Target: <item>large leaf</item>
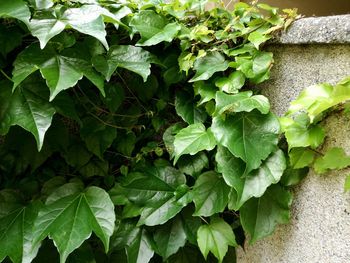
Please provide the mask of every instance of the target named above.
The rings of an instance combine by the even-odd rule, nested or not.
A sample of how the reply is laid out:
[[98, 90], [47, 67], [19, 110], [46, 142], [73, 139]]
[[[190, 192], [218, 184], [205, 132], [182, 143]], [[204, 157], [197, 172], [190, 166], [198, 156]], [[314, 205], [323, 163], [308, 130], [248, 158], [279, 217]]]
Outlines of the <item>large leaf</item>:
[[216, 92], [216, 113], [219, 114], [227, 113], [242, 112], [242, 111], [249, 112], [255, 109], [259, 110], [263, 114], [267, 114], [270, 109], [270, 105], [268, 100], [265, 96], [261, 95], [252, 95], [252, 91], [247, 91], [232, 95], [226, 94], [223, 92]]
[[265, 114], [264, 115], [256, 111], [253, 111], [248, 113], [242, 112], [243, 113], [238, 113], [232, 116], [227, 116], [225, 120], [220, 116], [213, 118], [212, 131], [217, 141], [222, 145], [228, 148], [233, 155], [240, 158], [246, 162], [246, 167], [245, 174], [249, 173], [250, 171], [259, 167], [262, 160], [266, 159], [270, 154], [271, 152], [275, 150], [278, 141], [279, 127], [278, 119], [271, 113]]
[[175, 22], [174, 23], [170, 23], [162, 16], [158, 14], [151, 10], [143, 10], [134, 16], [129, 25], [132, 27], [135, 32], [139, 32], [142, 38], [138, 41], [137, 45], [144, 46], [148, 46], [155, 45], [162, 42], [171, 42], [181, 28], [179, 24]]
[[200, 250], [205, 258], [206, 259], [210, 251], [216, 257], [220, 263], [222, 262], [228, 250], [228, 246], [237, 246], [237, 245], [233, 231], [229, 224], [227, 224], [223, 219], [215, 217], [211, 220], [210, 224], [202, 225], [198, 230], [197, 235], [198, 235], [197, 239]]
[[240, 89], [244, 86], [245, 82], [245, 78], [244, 74], [240, 71], [236, 71], [232, 73], [227, 77], [221, 78], [220, 77], [217, 81], [216, 79], [215, 85], [221, 89], [223, 91], [227, 93], [238, 93], [239, 89]]
[[200, 151], [205, 150], [209, 151], [213, 149], [216, 145], [215, 139], [210, 129], [206, 130], [204, 124], [200, 123], [189, 125], [189, 126], [183, 129], [175, 136], [174, 145], [174, 150], [175, 156], [174, 163], [177, 162], [181, 155], [188, 154], [194, 155]]
[[157, 249], [157, 253], [162, 256], [164, 261], [179, 250], [179, 248], [184, 246], [186, 242], [186, 234], [183, 223], [179, 215], [169, 222], [159, 227], [154, 234], [154, 238]]
[[10, 83], [6, 82], [0, 82], [1, 89], [0, 90], [0, 104], [2, 105], [0, 111], [0, 134], [6, 134], [11, 126], [18, 125], [32, 133], [36, 140], [38, 150], [42, 149], [45, 134], [49, 127], [50, 127], [55, 110], [53, 106], [49, 103], [45, 97], [47, 93], [46, 88], [43, 84], [36, 80], [35, 83], [31, 83], [27, 82], [16, 89], [14, 93], [12, 93]]
[[84, 241], [90, 237], [93, 231], [102, 241], [107, 252], [109, 247], [109, 239], [113, 232], [115, 219], [114, 206], [107, 193], [103, 190], [97, 187], [90, 187], [81, 193], [79, 185], [71, 183], [62, 186], [49, 196], [44, 206], [40, 211], [34, 226], [34, 232], [35, 238], [32, 244], [36, 244], [48, 236], [53, 240], [60, 254], [60, 262], [64, 262], [70, 253], [80, 246]]
[[186, 122], [189, 124], [199, 123], [203, 123], [207, 117], [206, 113], [200, 108], [196, 106], [194, 101], [193, 100], [192, 95], [187, 92], [183, 91], [180, 91], [176, 93], [175, 104], [176, 113]]
[[149, 52], [139, 47], [128, 45], [121, 45], [119, 46], [111, 46], [111, 47], [107, 55], [107, 57], [99, 56], [94, 57], [92, 61], [95, 68], [105, 76], [108, 82], [117, 68], [124, 68], [136, 73], [142, 77], [145, 82], [152, 71], [150, 71], [151, 63], [158, 63], [158, 62], [155, 56]]
[[287, 191], [282, 188], [278, 185], [272, 185], [261, 198], [254, 198], [250, 200], [241, 207], [240, 212], [240, 217], [241, 223], [245, 231], [249, 233], [250, 237], [250, 243], [253, 243], [258, 240], [271, 234], [274, 230], [277, 224], [282, 224], [288, 222], [290, 217], [290, 207], [292, 200], [292, 195]]
[[138, 225], [146, 224], [151, 226], [165, 223], [166, 222], [180, 212], [183, 207], [193, 200], [185, 200], [181, 198], [186, 198], [187, 189], [182, 187], [186, 181], [185, 176], [179, 171], [169, 166], [158, 165], [153, 167], [149, 166], [145, 167], [142, 173], [140, 172], [134, 172], [127, 175], [127, 176], [121, 185], [117, 185], [111, 192], [111, 196], [125, 196], [130, 202], [143, 207]]
[[30, 75], [39, 69], [42, 75], [46, 80], [46, 82], [50, 90], [50, 100], [53, 100], [57, 94], [66, 89], [75, 86], [80, 79], [85, 76], [97, 86], [104, 95], [103, 86], [103, 79], [92, 67], [90, 62], [80, 57], [74, 49], [70, 49], [61, 54], [56, 52], [52, 46], [48, 46], [42, 51], [36, 43], [28, 47], [22, 52], [19, 55], [14, 63], [13, 78], [15, 88]]
[[330, 149], [326, 152], [324, 156], [317, 158], [314, 164], [314, 168], [316, 172], [321, 174], [327, 172], [327, 170], [331, 169], [333, 170], [337, 169], [337, 170], [345, 168], [349, 166], [350, 166], [350, 156], [347, 156], [343, 148], [342, 148], [335, 147]]
[[195, 204], [196, 209], [193, 215], [196, 216], [210, 216], [216, 213], [222, 212], [225, 208], [227, 204], [230, 187], [228, 187], [223, 179], [220, 175], [213, 171], [208, 172], [204, 173], [198, 177], [193, 188], [193, 200]]
[[292, 102], [287, 113], [287, 114], [291, 114], [298, 111], [303, 110], [303, 109], [307, 111], [310, 118], [311, 124], [316, 116], [317, 116], [326, 110], [336, 105], [345, 101], [350, 100], [350, 82], [345, 80], [334, 86], [327, 84], [320, 84], [311, 86], [302, 91], [298, 98]]
[[195, 76], [188, 82], [193, 82], [201, 80], [206, 80], [210, 78], [214, 73], [224, 71], [228, 68], [229, 64], [228, 61], [226, 61], [224, 56], [220, 53], [218, 51], [214, 51], [214, 52], [209, 53], [204, 57], [197, 59], [195, 63], [194, 64], [194, 69], [196, 72]]
[[35, 257], [40, 245], [32, 246], [31, 242], [33, 238], [32, 233], [33, 224], [38, 212], [39, 207], [39, 203], [26, 206], [21, 205], [22, 200], [21, 200], [16, 196], [14, 192], [3, 190], [0, 194], [0, 248], [0, 261], [3, 261], [7, 255], [14, 263], [29, 263]]
[[22, 21], [25, 23], [28, 23], [31, 16], [30, 10], [25, 2], [21, 0], [13, 0], [9, 1], [1, 1], [0, 4], [0, 17], [12, 17]]
[[276, 184], [280, 179], [286, 167], [286, 163], [284, 155], [282, 151], [278, 150], [266, 159], [258, 169], [253, 171], [246, 176], [242, 177], [245, 166], [243, 161], [233, 156], [228, 150], [223, 147], [219, 147], [216, 156], [216, 160], [218, 168], [218, 171], [222, 173], [226, 183], [235, 189], [236, 193], [236, 197], [230, 200], [229, 207], [231, 209], [237, 210], [248, 200], [253, 197], [261, 197], [269, 186], [272, 184]]
[[137, 232], [133, 239], [130, 240], [130, 242], [126, 248], [127, 255], [128, 259], [128, 263], [147, 263], [153, 256], [154, 252], [152, 248], [152, 245], [151, 240], [146, 230], [142, 229], [137, 229]]
[[40, 47], [44, 48], [50, 39], [62, 32], [66, 28], [73, 28], [81, 33], [89, 35], [98, 39], [108, 50], [108, 44], [106, 40], [106, 34], [104, 21], [115, 23], [120, 23], [120, 17], [111, 13], [107, 10], [97, 5], [83, 5], [79, 7], [57, 10], [57, 9], [52, 12], [44, 12], [37, 16], [33, 17], [28, 25], [32, 35], [37, 37], [40, 42]]
[[193, 156], [185, 156], [181, 157], [177, 163], [177, 164], [180, 170], [181, 171], [186, 174], [190, 175], [194, 177], [198, 177], [201, 173], [204, 168], [208, 168], [209, 166], [209, 160], [207, 156], [204, 152], [199, 152], [199, 153]]

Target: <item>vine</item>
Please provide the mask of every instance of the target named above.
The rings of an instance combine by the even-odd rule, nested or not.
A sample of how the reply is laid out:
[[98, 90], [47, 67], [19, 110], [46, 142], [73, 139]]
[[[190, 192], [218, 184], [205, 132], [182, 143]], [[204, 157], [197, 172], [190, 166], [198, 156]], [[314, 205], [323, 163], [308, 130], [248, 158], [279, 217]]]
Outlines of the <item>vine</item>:
[[[7, 0], [0, 3], [0, 181], [0, 262], [46, 262], [50, 259], [62, 262], [225, 262], [235, 259], [235, 246], [243, 245], [247, 237], [251, 243], [272, 233], [277, 223], [288, 223], [292, 198], [289, 189], [306, 175], [310, 166], [320, 173], [349, 166], [350, 160], [341, 149], [335, 148], [320, 157], [317, 149], [325, 139], [324, 130], [318, 123], [331, 110], [350, 98], [350, 80], [346, 79], [334, 86], [322, 84], [306, 89], [292, 105], [286, 116], [279, 119], [271, 112], [268, 98], [259, 94], [254, 86], [268, 79], [273, 62], [273, 53], [260, 50], [265, 43], [297, 17], [295, 10], [284, 10], [281, 15], [277, 9], [264, 4], [236, 4], [233, 11], [217, 8], [206, 10], [207, 0], [144, 1], [140, 0], [106, 1], [98, 0]], [[341, 161], [334, 165], [333, 158]], [[345, 187], [349, 190], [349, 177]]]

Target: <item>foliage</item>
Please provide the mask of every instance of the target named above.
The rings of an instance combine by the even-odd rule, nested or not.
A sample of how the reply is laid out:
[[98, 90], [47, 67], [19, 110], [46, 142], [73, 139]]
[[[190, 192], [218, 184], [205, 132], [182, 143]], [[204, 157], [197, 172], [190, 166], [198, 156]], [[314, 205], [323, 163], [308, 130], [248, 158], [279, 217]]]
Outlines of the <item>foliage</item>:
[[[288, 115], [280, 120], [271, 112], [268, 99], [258, 93], [254, 86], [268, 79], [273, 62], [273, 53], [260, 50], [264, 43], [292, 22], [296, 15], [294, 10], [285, 10], [281, 16], [276, 9], [263, 4], [236, 4], [233, 11], [217, 8], [206, 10], [207, 0], [144, 1], [54, 0], [8, 0], [0, 2], [0, 186], [0, 261], [25, 262], [57, 261], [64, 262], [232, 262], [235, 246], [242, 245], [247, 236], [253, 242], [272, 233], [277, 223], [287, 223], [292, 198], [288, 187], [300, 182], [312, 163], [319, 172], [349, 166], [349, 159], [340, 149], [335, 149], [336, 157], [344, 159], [337, 167], [332, 166], [333, 155], [316, 159], [315, 152], [325, 137], [325, 132], [318, 124], [325, 111], [349, 99], [349, 81], [345, 80], [334, 87], [324, 84], [306, 90], [292, 105]], [[321, 96], [313, 96], [316, 90]]]

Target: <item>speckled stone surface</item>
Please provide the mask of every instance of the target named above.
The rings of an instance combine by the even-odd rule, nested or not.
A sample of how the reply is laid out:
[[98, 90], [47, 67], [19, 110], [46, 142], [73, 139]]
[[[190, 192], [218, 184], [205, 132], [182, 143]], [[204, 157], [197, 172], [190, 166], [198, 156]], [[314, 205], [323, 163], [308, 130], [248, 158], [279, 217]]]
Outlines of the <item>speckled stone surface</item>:
[[322, 43], [350, 43], [350, 13], [349, 15], [345, 15], [322, 17], [315, 17], [305, 18], [295, 21], [288, 31], [282, 34], [278, 41], [278, 42], [286, 44], [299, 44]]
[[[246, 245], [246, 250], [239, 248], [237, 252], [237, 263], [350, 263], [350, 193], [343, 193], [345, 175], [350, 174], [350, 169], [339, 172], [335, 172], [322, 176], [318, 176], [312, 172], [304, 179], [302, 183], [293, 189], [294, 199], [292, 207], [292, 215], [290, 224], [279, 226], [273, 235], [260, 241], [253, 245]], [[327, 44], [289, 45], [274, 44], [268, 47], [274, 53], [275, 65], [271, 73], [271, 79], [261, 86], [263, 93], [270, 98], [273, 110], [280, 116], [287, 110], [290, 101], [296, 97], [303, 88], [321, 82], [335, 83], [350, 74], [350, 44]], [[324, 150], [333, 146], [343, 146], [350, 155], [350, 117], [334, 114], [329, 117], [324, 121], [328, 132]], [[295, 38], [298, 38], [298, 33], [295, 33]]]

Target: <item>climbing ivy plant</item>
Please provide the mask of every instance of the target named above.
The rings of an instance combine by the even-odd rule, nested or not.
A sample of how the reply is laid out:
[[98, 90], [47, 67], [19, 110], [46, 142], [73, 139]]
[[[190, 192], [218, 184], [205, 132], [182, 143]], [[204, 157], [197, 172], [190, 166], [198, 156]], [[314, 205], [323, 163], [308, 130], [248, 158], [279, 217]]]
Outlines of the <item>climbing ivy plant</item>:
[[[235, 258], [235, 247], [248, 240], [252, 243], [272, 233], [277, 223], [288, 223], [292, 198], [288, 188], [301, 180], [311, 164], [319, 173], [349, 166], [349, 157], [338, 147], [320, 157], [315, 153], [326, 134], [318, 124], [324, 114], [350, 97], [350, 83], [349, 78], [335, 86], [323, 84], [305, 90], [292, 105], [287, 115], [281, 119], [271, 112], [268, 98], [259, 94], [256, 85], [268, 79], [273, 62], [273, 53], [262, 50], [263, 44], [289, 25], [296, 17], [295, 10], [285, 10], [280, 14], [277, 9], [264, 4], [236, 4], [233, 11], [226, 10], [222, 5], [210, 10], [206, 8], [208, 0], [118, 0], [2, 0], [0, 7], [0, 262], [126, 262], [130, 263], [165, 262], [232, 262]], [[333, 158], [342, 159], [334, 166]]]

